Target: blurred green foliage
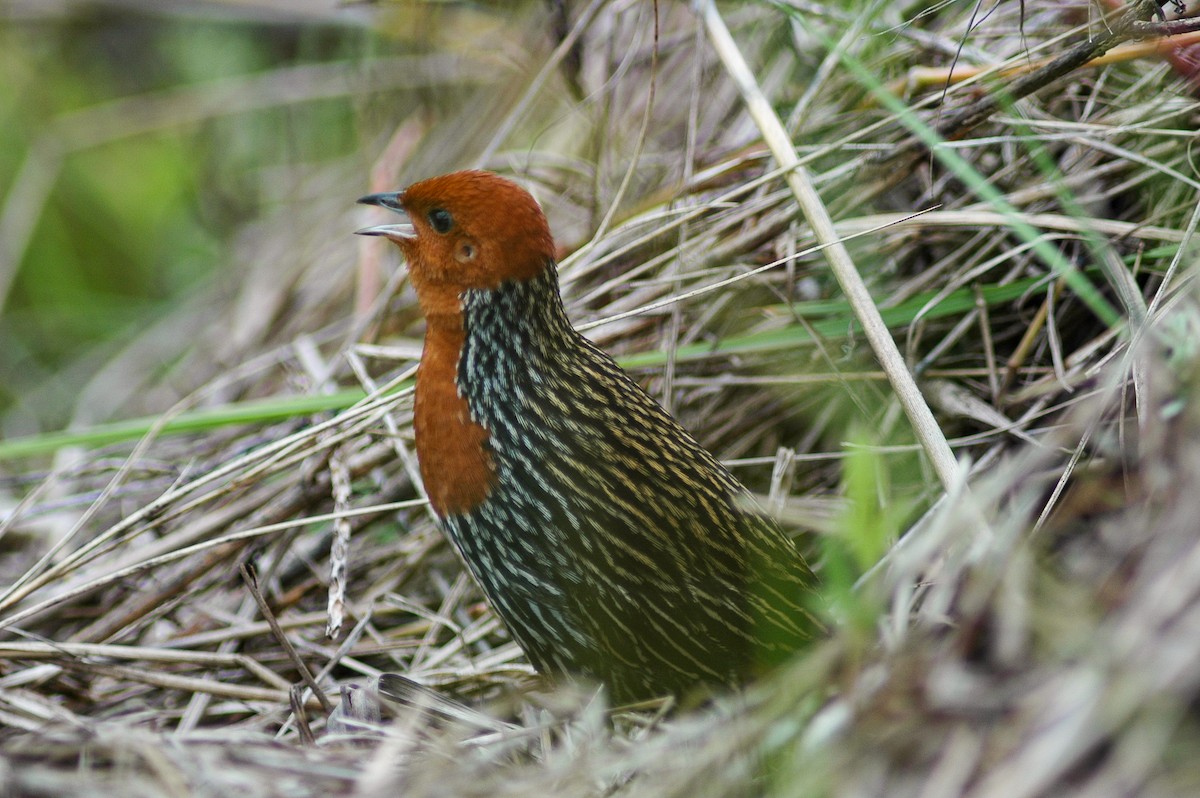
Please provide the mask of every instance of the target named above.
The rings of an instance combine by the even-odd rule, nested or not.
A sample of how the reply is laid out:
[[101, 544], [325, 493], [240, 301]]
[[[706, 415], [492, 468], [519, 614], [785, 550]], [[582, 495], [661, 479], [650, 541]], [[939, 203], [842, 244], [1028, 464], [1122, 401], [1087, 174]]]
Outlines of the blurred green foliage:
[[[263, 170], [289, 163], [341, 157], [357, 146], [352, 100], [327, 100], [158, 126], [148, 132], [137, 129], [136, 113], [124, 135], [118, 118], [113, 134], [83, 147], [62, 141], [77, 132], [71, 122], [94, 118], [86, 112], [114, 102], [149, 103], [161, 93], [306, 63], [343, 60], [362, 52], [371, 34], [365, 28], [255, 22], [237, 19], [156, 17], [82, 7], [61, 14], [9, 18], [0, 31], [0, 214], [31, 214], [34, 222], [26, 247], [14, 236], [0, 246], [19, 255], [0, 267], [0, 437], [61, 427], [69, 421], [78, 390], [113, 350], [214, 277], [225, 259], [226, 244], [237, 224], [253, 216], [267, 199], [260, 189]], [[30, 164], [48, 177], [50, 188], [37, 202], [22, 202]], [[64, 158], [43, 157], [61, 149]]]
[[[883, 603], [871, 583], [859, 584], [859, 580], [874, 569], [900, 536], [900, 532], [913, 520], [910, 516], [924, 501], [919, 497], [921, 469], [917, 458], [910, 454], [886, 457], [882, 453], [879, 431], [852, 425], [842, 471], [842, 487], [847, 503], [838, 524], [838, 533], [822, 538], [822, 595], [848, 632], [855, 632], [863, 643], [874, 639], [875, 626], [883, 610]], [[909, 437], [905, 427], [896, 438]]]

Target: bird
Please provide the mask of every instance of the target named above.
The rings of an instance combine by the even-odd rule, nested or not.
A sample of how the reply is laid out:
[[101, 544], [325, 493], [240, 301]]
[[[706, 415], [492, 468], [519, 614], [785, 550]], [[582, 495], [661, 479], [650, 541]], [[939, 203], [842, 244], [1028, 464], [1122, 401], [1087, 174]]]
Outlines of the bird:
[[542, 209], [528, 191], [510, 179], [478, 169], [427, 178], [400, 191], [372, 194], [357, 201], [405, 213], [408, 223], [376, 225], [356, 232], [387, 238], [400, 247], [425, 323], [424, 344], [415, 380], [414, 433], [420, 476], [439, 523], [503, 624], [539, 673], [550, 680], [601, 685], [617, 706], [669, 696], [682, 699], [740, 685], [791, 656], [824, 631], [816, 578], [792, 539], [755, 504], [749, 491], [605, 352], [574, 328], [561, 301], [554, 240]]

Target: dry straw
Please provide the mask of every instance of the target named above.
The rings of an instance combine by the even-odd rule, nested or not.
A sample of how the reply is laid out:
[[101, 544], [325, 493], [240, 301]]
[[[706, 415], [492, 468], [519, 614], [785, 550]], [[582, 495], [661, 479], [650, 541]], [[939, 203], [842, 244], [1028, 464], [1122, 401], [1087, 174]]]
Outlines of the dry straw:
[[[0, 201], [4, 287], [66, 154], [123, 137], [322, 98], [352, 98], [363, 134], [361, 161], [292, 165], [265, 180], [281, 211], [246, 223], [228, 283], [186, 305], [105, 363], [79, 395], [79, 418], [148, 416], [162, 421], [139, 440], [1, 463], [4, 592], [0, 597], [0, 783], [10, 795], [687, 795], [1090, 796], [1191, 794], [1200, 780], [1194, 707], [1200, 694], [1200, 555], [1193, 500], [1200, 492], [1194, 276], [1198, 186], [1191, 151], [1200, 110], [1188, 86], [1157, 60], [1079, 69], [999, 110], [967, 137], [946, 143], [1004, 202], [928, 157], [880, 167], [910, 132], [846, 64], [855, 63], [884, 84], [916, 66], [994, 65], [997, 74], [902, 100], [927, 125], [1005, 85], [1002, 70], [1057, 54], [1105, 26], [1081, 11], [1006, 2], [977, 20], [970, 5], [769, 3], [596, 3], [554, 28], [539, 2], [502, 14], [484, 5], [437, 3], [372, 7], [381, 25], [456, 32], [405, 60], [335, 64], [120, 100], [61, 118]], [[571, 316], [618, 356], [785, 519], [803, 528], [840, 623], [831, 639], [747, 691], [691, 712], [610, 714], [594, 695], [544, 693], [440, 536], [413, 476], [410, 386], [421, 331], [411, 292], [387, 255], [358, 250], [355, 197], [480, 160], [523, 181], [543, 202], [563, 251], [562, 274]], [[171, 431], [198, 412], [266, 398], [285, 403], [281, 413], [181, 434]], [[395, 717], [385, 730], [327, 726], [324, 707], [346, 693]], [[341, 549], [333, 606], [344, 615], [340, 638], [326, 638], [330, 547]], [[286, 418], [288, 397], [327, 396], [329, 411]], [[166, 351], [177, 365], [168, 380], [150, 367]], [[1046, 264], [1047, 247], [1072, 269]], [[400, 673], [423, 690], [378, 676]]]

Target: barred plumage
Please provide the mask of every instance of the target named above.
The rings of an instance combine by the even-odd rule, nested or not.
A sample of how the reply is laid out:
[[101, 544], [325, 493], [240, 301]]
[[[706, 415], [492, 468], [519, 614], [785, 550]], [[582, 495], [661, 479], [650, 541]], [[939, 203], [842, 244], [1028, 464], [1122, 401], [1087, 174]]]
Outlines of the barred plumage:
[[[560, 298], [548, 229], [537, 205], [518, 186], [488, 173], [466, 172], [418, 183], [400, 195], [377, 195], [365, 200], [403, 208], [412, 218], [415, 235], [392, 227], [366, 231], [390, 236], [404, 247], [429, 326], [417, 389], [417, 446], [423, 477], [447, 533], [496, 611], [540, 673], [579, 675], [604, 683], [618, 702], [688, 691], [702, 683], [731, 684], [787, 655], [822, 628], [809, 609], [816, 580], [789, 538], [755, 507], [746, 489], [604, 353], [572, 328]], [[514, 229], [535, 242], [512, 261], [512, 248], [488, 248], [490, 238], [512, 238]], [[438, 262], [432, 245], [458, 255], [457, 264]]]

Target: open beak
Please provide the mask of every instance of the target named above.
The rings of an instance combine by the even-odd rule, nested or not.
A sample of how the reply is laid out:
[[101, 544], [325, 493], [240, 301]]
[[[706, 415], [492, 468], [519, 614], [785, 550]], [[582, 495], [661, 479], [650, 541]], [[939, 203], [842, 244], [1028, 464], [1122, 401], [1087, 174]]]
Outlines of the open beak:
[[[415, 240], [416, 234], [411, 222], [373, 226], [354, 231], [357, 235], [379, 236], [387, 238], [398, 243]], [[361, 204], [374, 205], [403, 213], [402, 192], [386, 192], [364, 196], [356, 201]]]

